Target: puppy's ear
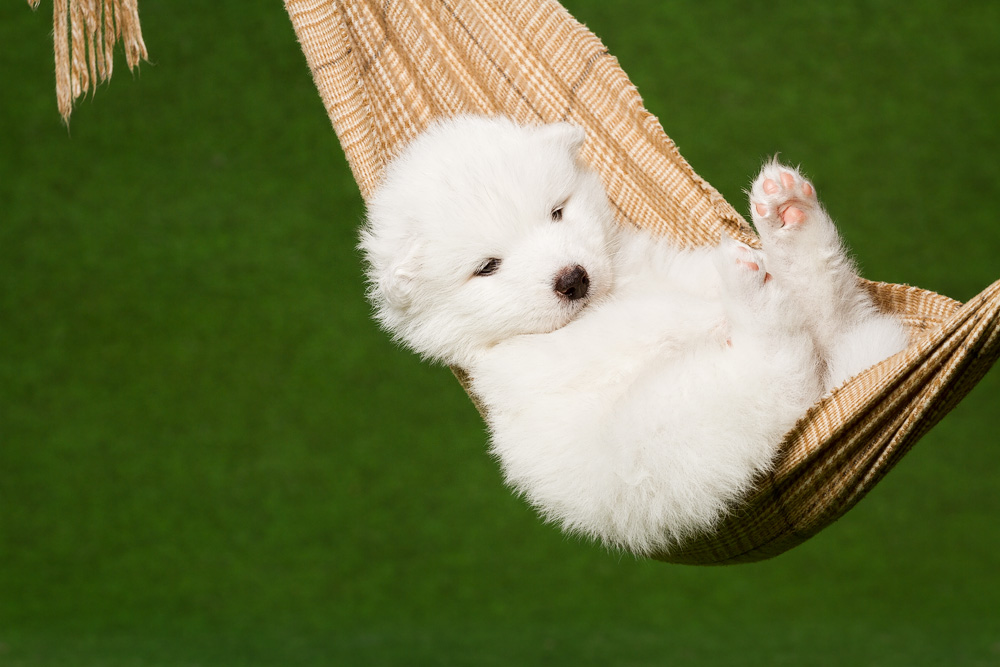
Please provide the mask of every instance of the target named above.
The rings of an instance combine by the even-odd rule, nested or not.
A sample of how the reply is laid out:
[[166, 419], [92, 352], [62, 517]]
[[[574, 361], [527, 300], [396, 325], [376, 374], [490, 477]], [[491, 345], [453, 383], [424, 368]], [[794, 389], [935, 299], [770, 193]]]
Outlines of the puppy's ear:
[[378, 281], [378, 288], [386, 302], [390, 307], [398, 309], [406, 309], [412, 301], [413, 290], [417, 273], [418, 255], [418, 244], [411, 241], [399, 260], [386, 267]]
[[544, 137], [569, 152], [572, 156], [576, 157], [584, 143], [586, 138], [586, 134], [583, 128], [566, 122], [551, 123], [543, 126], [541, 131]]

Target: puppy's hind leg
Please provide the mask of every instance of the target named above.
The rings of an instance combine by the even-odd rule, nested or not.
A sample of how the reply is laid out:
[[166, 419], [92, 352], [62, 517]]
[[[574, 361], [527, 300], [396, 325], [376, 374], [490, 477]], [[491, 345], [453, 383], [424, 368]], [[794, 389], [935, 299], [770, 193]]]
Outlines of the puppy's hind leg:
[[773, 160], [763, 167], [750, 190], [751, 214], [777, 282], [791, 293], [795, 306], [808, 322], [827, 366], [826, 387], [831, 388], [852, 375], [905, 347], [906, 336], [901, 325], [894, 319], [879, 312], [867, 292], [862, 288], [855, 264], [849, 256], [834, 223], [819, 202], [815, 188], [798, 170]]
[[824, 320], [852, 304], [846, 303], [863, 296], [857, 288], [857, 270], [847, 253], [834, 223], [818, 201], [815, 187], [796, 169], [771, 161], [763, 167], [750, 190], [751, 215], [759, 234], [774, 275], [785, 288], [795, 293], [798, 300], [803, 300], [812, 317], [821, 316]]

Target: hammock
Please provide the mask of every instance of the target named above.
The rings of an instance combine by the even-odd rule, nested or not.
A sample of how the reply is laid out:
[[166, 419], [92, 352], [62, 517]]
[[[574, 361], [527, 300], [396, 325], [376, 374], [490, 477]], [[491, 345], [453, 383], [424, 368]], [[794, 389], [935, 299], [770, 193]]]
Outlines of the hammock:
[[[585, 128], [588, 139], [581, 156], [601, 175], [620, 223], [639, 225], [689, 246], [715, 244], [722, 233], [756, 244], [752, 229], [718, 192], [694, 173], [652, 115], [643, 109], [638, 93], [603, 44], [554, 0], [409, 0], [401, 3], [382, 0], [285, 0], [285, 4], [317, 86], [363, 196], [369, 198], [388, 159], [435, 118], [463, 113], [505, 114], [527, 124], [568, 120]], [[718, 564], [750, 562], [773, 557], [804, 541], [851, 509], [933, 425], [961, 400], [1000, 356], [1000, 280], [964, 306], [948, 298], [913, 287], [864, 281], [881, 308], [902, 317], [916, 341], [906, 350], [860, 375], [812, 408], [787, 437], [775, 468], [716, 529], [655, 557], [673, 563]], [[453, 371], [466, 386], [461, 368]]]
[[[694, 173], [652, 115], [645, 111], [636, 90], [600, 41], [553, 0], [285, 0], [285, 5], [326, 108], [364, 198], [369, 198], [392, 154], [437, 117], [466, 113], [504, 114], [523, 122], [572, 121], [588, 131], [582, 156], [601, 176], [620, 223], [639, 225], [688, 247], [716, 243], [722, 233], [756, 245], [754, 231], [718, 192]], [[786, 437], [775, 467], [717, 528], [655, 557], [670, 563], [723, 564], [750, 562], [773, 557], [803, 542], [851, 509], [917, 441], [969, 392], [1000, 356], [1000, 280], [966, 304], [915, 287], [863, 281], [881, 308], [902, 318], [915, 340], [906, 350], [859, 375], [812, 408]], [[60, 84], [73, 95], [59, 107], [67, 117], [73, 99], [110, 69], [110, 44], [123, 38], [130, 66], [145, 54], [133, 0], [55, 0], [56, 62], [71, 41], [73, 84]], [[87, 27], [88, 41], [108, 49], [85, 62], [78, 27], [103, 25], [103, 32]], [[78, 5], [98, 4], [97, 19], [78, 16]], [[466, 386], [462, 369], [453, 369]]]

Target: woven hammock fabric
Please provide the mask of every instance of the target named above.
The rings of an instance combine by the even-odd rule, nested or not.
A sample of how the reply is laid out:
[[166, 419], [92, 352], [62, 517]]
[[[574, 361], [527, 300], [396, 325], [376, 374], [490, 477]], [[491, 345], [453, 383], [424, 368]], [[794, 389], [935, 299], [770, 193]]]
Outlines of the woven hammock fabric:
[[[643, 108], [639, 94], [602, 43], [553, 0], [286, 0], [285, 4], [322, 99], [364, 198], [370, 197], [386, 164], [399, 149], [436, 118], [463, 113], [504, 114], [526, 124], [567, 120], [585, 128], [588, 136], [581, 155], [601, 176], [620, 223], [637, 225], [671, 237], [684, 246], [715, 244], [723, 233], [756, 244], [756, 237], [742, 217], [714, 189], [694, 173], [654, 117]], [[712, 532], [696, 537], [656, 558], [675, 563], [718, 564], [749, 562], [776, 556], [810, 537], [852, 508], [920, 438], [965, 396], [1000, 356], [1000, 280], [965, 305], [934, 293], [912, 287], [865, 281], [880, 307], [903, 318], [915, 342], [906, 350], [858, 376], [813, 407], [786, 438], [777, 465], [744, 502]]]

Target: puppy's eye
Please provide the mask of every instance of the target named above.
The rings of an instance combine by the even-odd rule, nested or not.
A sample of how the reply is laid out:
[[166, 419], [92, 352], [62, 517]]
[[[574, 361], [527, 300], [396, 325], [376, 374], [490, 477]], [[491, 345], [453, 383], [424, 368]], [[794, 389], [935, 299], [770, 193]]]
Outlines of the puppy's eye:
[[567, 196], [561, 201], [551, 209], [550, 216], [552, 221], [561, 221], [563, 218], [564, 209], [568, 203], [570, 197]]
[[490, 258], [483, 262], [483, 263], [476, 272], [476, 276], [488, 276], [494, 274], [498, 269], [501, 263], [501, 260], [497, 258]]

